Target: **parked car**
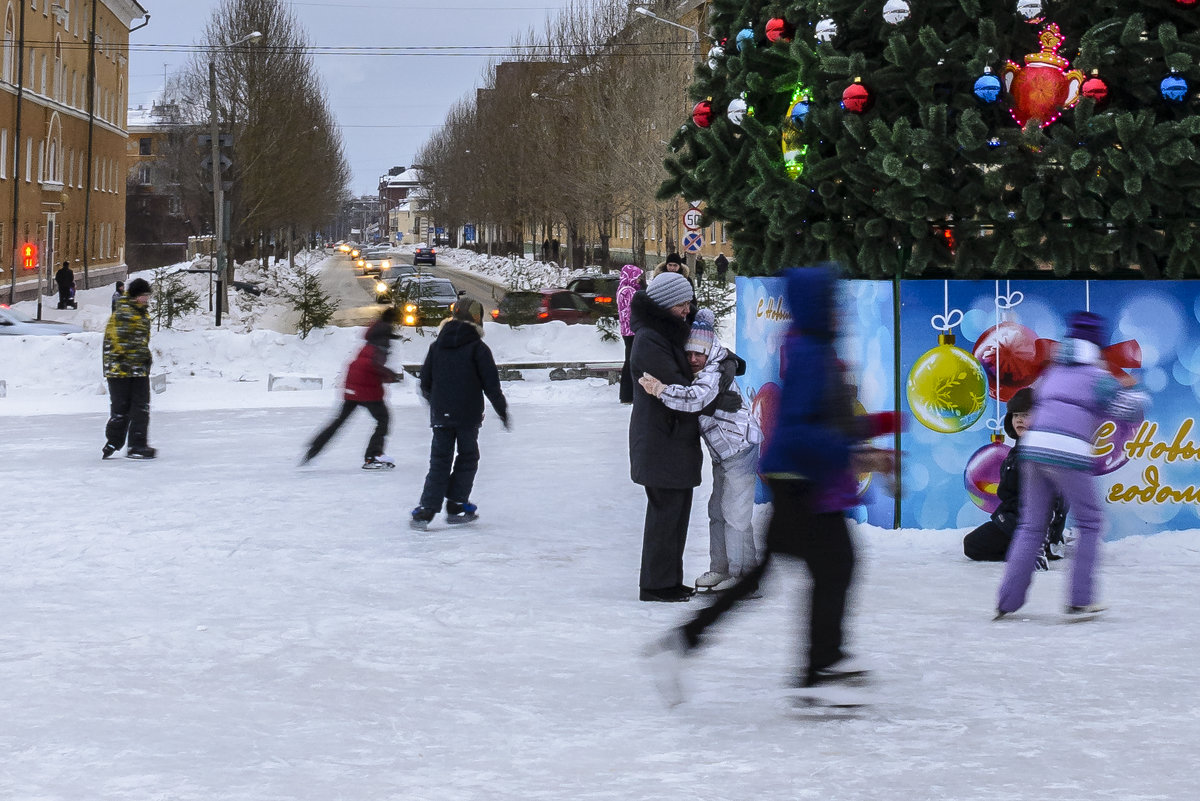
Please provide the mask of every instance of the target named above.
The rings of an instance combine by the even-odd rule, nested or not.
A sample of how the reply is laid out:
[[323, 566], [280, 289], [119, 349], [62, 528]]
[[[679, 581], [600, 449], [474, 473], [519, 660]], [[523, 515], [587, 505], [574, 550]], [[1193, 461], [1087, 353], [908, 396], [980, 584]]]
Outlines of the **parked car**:
[[535, 291], [511, 291], [506, 293], [492, 314], [493, 321], [514, 326], [548, 322], [556, 320], [570, 324], [592, 322], [595, 313], [579, 295], [572, 291], [560, 288], [546, 288]]
[[63, 335], [82, 332], [83, 328], [74, 324], [49, 320], [37, 320], [6, 305], [0, 305], [0, 335], [21, 336], [54, 335]]
[[452, 305], [458, 300], [460, 293], [448, 279], [423, 276], [416, 276], [404, 280], [401, 284], [396, 302], [401, 311], [400, 320], [403, 325], [414, 326], [422, 326], [435, 325], [450, 316]]
[[604, 315], [616, 315], [616, 296], [619, 283], [619, 276], [603, 274], [589, 274], [577, 277], [568, 282], [566, 288], [575, 292], [592, 308]]
[[433, 245], [422, 244], [415, 247], [413, 258], [413, 264], [427, 263], [432, 266], [436, 266], [436, 249]]

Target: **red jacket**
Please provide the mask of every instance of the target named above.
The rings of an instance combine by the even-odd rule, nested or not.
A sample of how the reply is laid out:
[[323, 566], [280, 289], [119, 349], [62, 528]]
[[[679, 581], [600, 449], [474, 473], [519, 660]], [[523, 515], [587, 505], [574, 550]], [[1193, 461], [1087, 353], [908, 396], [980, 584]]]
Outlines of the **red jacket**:
[[384, 399], [384, 383], [392, 380], [394, 376], [391, 370], [382, 364], [376, 344], [366, 343], [349, 366], [345, 384], [344, 399], [361, 402], [380, 401]]

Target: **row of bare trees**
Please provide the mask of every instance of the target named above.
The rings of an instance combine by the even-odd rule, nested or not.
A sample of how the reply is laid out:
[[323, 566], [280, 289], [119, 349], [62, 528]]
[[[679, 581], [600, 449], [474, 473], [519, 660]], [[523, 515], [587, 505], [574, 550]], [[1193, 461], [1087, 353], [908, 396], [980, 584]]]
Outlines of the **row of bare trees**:
[[[349, 192], [350, 173], [339, 128], [327, 104], [326, 93], [310, 56], [310, 39], [285, 0], [222, 0], [213, 11], [200, 43], [203, 47], [174, 79], [168, 91], [179, 121], [170, 140], [175, 143], [167, 161], [175, 172], [183, 205], [192, 220], [201, 220], [209, 231], [213, 215], [211, 169], [200, 162], [208, 151], [197, 147], [197, 136], [209, 133], [210, 59], [215, 63], [218, 124], [222, 134], [232, 134], [232, 147], [225, 150], [232, 162], [221, 177], [232, 186], [225, 196], [231, 201], [230, 240], [239, 258], [262, 255], [266, 243], [289, 244], [312, 235], [334, 220]], [[230, 45], [257, 30], [263, 35], [260, 41]]]
[[652, 224], [661, 232], [679, 217], [675, 202], [659, 202], [654, 195], [666, 176], [662, 164], [671, 135], [687, 116], [686, 88], [696, 52], [686, 32], [633, 16], [625, 0], [575, 0], [547, 22], [541, 33], [531, 31], [513, 45], [511, 57], [488, 67], [479, 90], [450, 109], [443, 127], [426, 142], [416, 159], [423, 169], [427, 210], [440, 224], [453, 229], [471, 222], [490, 248], [562, 238], [574, 267], [594, 258], [607, 265], [611, 238], [618, 228], [632, 238], [635, 261], [645, 264], [645, 231]]

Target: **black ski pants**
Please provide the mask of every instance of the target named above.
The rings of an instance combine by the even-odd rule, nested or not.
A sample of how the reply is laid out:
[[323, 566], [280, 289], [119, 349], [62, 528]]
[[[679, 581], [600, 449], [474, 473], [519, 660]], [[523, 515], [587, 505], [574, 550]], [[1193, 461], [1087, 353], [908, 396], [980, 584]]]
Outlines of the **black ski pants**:
[[433, 430], [429, 467], [419, 505], [435, 514], [441, 510], [444, 498], [461, 504], [469, 501], [480, 458], [478, 443], [479, 426], [435, 426]]
[[632, 403], [633, 399], [633, 392], [634, 378], [631, 373], [630, 360], [632, 345], [634, 338], [633, 336], [623, 336], [625, 357], [624, 362], [620, 376], [619, 395], [619, 401], [622, 403]]
[[109, 377], [107, 381], [110, 400], [110, 417], [106, 425], [105, 432], [107, 443], [118, 451], [128, 442], [129, 448], [147, 448], [150, 400], [150, 377], [125, 377], [115, 378]]
[[362, 406], [373, 416], [376, 425], [365, 450], [364, 460], [384, 454], [384, 444], [389, 428], [389, 412], [385, 401], [356, 401], [346, 399], [337, 417], [318, 433], [311, 443], [305, 457], [305, 461], [312, 459], [324, 448], [358, 406]]
[[966, 535], [963, 542], [964, 553], [970, 560], [983, 561], [1002, 562], [1006, 560], [1007, 552], [1012, 539], [1012, 534], [1003, 530], [994, 522], [989, 520]]
[[842, 512], [815, 513], [811, 510], [812, 490], [810, 482], [792, 480], [767, 479], [773, 495], [774, 510], [768, 530], [765, 551], [761, 563], [729, 590], [719, 594], [713, 604], [701, 609], [682, 628], [689, 647], [696, 647], [702, 643], [705, 630], [756, 590], [775, 555], [804, 560], [811, 576], [811, 593], [807, 665], [802, 681], [808, 683], [814, 671], [830, 666], [842, 658], [844, 613], [855, 562], [854, 550], [845, 516]]
[[643, 537], [639, 586], [643, 590], [660, 591], [673, 589], [683, 584], [683, 557], [693, 496], [693, 489], [671, 489], [646, 486], [647, 503]]

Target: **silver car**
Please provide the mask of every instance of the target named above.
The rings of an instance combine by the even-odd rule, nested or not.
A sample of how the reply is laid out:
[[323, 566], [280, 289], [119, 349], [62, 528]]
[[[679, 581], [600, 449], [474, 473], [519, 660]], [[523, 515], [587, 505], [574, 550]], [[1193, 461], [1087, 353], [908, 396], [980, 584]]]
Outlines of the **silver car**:
[[80, 333], [84, 330], [76, 324], [47, 320], [36, 320], [6, 305], [0, 305], [0, 335], [19, 336], [54, 335], [64, 335], [74, 333]]

